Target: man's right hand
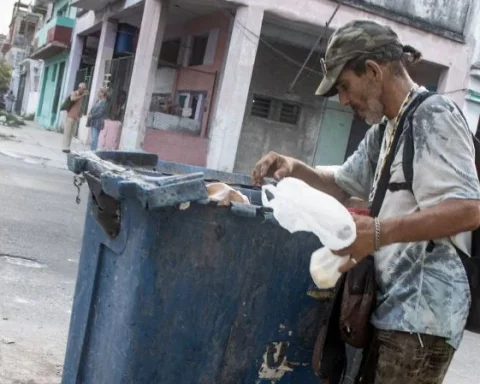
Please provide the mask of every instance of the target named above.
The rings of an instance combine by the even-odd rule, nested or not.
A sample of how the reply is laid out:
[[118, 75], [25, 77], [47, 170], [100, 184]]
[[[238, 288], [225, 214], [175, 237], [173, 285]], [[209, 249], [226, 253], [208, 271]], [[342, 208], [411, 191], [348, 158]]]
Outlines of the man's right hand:
[[270, 152], [270, 153], [263, 157], [256, 165], [253, 171], [252, 177], [255, 184], [261, 185], [265, 177], [272, 177], [278, 181], [286, 177], [291, 177], [297, 160], [289, 157], [278, 154], [274, 152]]

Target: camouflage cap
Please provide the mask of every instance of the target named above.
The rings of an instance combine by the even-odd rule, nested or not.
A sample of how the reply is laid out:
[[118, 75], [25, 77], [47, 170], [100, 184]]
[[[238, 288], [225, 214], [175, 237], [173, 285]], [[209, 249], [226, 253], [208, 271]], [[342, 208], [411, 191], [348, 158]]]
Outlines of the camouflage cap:
[[335, 85], [339, 76], [347, 62], [363, 54], [373, 52], [377, 49], [392, 44], [396, 44], [401, 45], [398, 35], [388, 26], [369, 20], [355, 20], [337, 29], [330, 38], [327, 47], [325, 58], [321, 60], [324, 77], [315, 94], [327, 97], [334, 96], [337, 92]]

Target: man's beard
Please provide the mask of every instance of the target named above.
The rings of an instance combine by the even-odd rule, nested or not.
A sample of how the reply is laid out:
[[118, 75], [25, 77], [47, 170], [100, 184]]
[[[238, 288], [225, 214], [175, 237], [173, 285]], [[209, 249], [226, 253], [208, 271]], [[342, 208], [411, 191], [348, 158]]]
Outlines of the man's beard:
[[381, 91], [378, 89], [374, 89], [369, 92], [366, 100], [367, 104], [367, 108], [365, 112], [365, 120], [367, 124], [372, 125], [381, 123], [384, 116], [384, 106], [380, 101]]

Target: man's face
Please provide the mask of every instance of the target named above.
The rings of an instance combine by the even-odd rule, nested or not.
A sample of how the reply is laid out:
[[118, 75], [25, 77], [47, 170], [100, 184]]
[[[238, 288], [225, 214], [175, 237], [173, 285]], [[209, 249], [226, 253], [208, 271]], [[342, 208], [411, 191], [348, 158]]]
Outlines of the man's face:
[[359, 76], [352, 70], [346, 69], [340, 75], [336, 85], [340, 101], [343, 106], [350, 106], [354, 111], [357, 116], [363, 119], [370, 125], [377, 124], [382, 121], [384, 114], [384, 107], [380, 100], [382, 95], [382, 87], [377, 81], [373, 81], [368, 72]]
[[78, 89], [79, 93], [82, 94], [86, 91], [86, 86], [81, 84]]

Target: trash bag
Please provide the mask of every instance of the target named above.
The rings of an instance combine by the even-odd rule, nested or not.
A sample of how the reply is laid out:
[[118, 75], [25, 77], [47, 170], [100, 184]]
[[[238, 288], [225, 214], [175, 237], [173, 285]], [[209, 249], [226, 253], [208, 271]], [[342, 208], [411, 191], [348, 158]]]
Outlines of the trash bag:
[[340, 276], [338, 269], [349, 260], [348, 256], [340, 257], [333, 254], [331, 250], [339, 250], [349, 247], [354, 241], [356, 237], [356, 228], [353, 218], [347, 209], [333, 197], [311, 187], [304, 182], [294, 178], [285, 178], [276, 185], [267, 185], [262, 188], [262, 202], [264, 206], [272, 208], [274, 217], [282, 227], [292, 233], [300, 231], [312, 232], [317, 236], [324, 247], [314, 252], [311, 257], [310, 268], [310, 273], [315, 284], [322, 289], [333, 288]]

